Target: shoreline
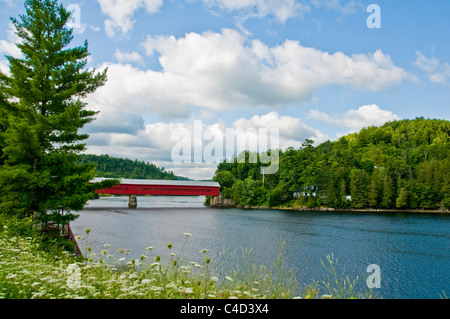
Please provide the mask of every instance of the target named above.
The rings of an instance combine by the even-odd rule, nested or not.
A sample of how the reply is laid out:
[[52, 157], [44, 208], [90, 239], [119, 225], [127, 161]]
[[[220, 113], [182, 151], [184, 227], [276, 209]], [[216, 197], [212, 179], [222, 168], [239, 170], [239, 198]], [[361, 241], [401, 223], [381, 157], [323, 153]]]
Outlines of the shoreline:
[[371, 213], [407, 213], [430, 214], [450, 214], [449, 210], [436, 209], [432, 210], [422, 209], [373, 209], [369, 208], [365, 209], [353, 209], [355, 208], [338, 209], [327, 207], [319, 207], [313, 208], [293, 206], [294, 207], [282, 206], [275, 207], [261, 206], [253, 206], [249, 205], [241, 206], [235, 205], [229, 202], [225, 204], [222, 200], [220, 204], [211, 204], [210, 207], [215, 208], [235, 208], [252, 210], [256, 209], [265, 210], [287, 210], [303, 212], [304, 211], [331, 212], [348, 212]]
[[[436, 210], [414, 209], [397, 209], [399, 210], [393, 209], [352, 209], [354, 208], [340, 209], [328, 208], [324, 207], [318, 208], [294, 207], [279, 207], [278, 209], [282, 210], [305, 211], [310, 211], [333, 212], [349, 212], [372, 213], [410, 213], [433, 214], [449, 214], [449, 211]], [[269, 209], [274, 209], [273, 207]]]
[[[255, 206], [235, 206], [233, 207], [228, 207], [228, 208], [235, 208], [253, 210], [253, 209], [268, 210], [287, 210], [303, 212], [305, 211], [328, 212], [349, 212], [372, 213], [410, 213], [433, 214], [450, 214], [450, 211], [435, 210], [413, 209], [405, 209], [401, 210], [389, 209], [354, 209], [350, 208], [346, 209], [339, 209], [322, 207], [318, 208], [296, 207], [288, 207], [284, 206], [280, 207]], [[227, 207], [217, 207], [218, 208], [227, 208]]]

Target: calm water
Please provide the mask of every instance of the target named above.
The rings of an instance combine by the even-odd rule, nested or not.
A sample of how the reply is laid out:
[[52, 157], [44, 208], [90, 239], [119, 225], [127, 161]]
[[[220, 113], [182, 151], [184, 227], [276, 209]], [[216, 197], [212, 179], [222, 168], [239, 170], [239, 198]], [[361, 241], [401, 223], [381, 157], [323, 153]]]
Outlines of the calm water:
[[[115, 252], [120, 248], [132, 250], [129, 258], [136, 258], [145, 253], [145, 247], [154, 246], [157, 254], [168, 255], [167, 244], [171, 243], [179, 250], [185, 241], [184, 233], [191, 233], [184, 252], [193, 261], [200, 261], [199, 250], [206, 249], [219, 266], [224, 248], [228, 254], [235, 252], [237, 257], [242, 257], [242, 249], [251, 250], [251, 256], [262, 263], [275, 261], [280, 251], [281, 242], [285, 242], [284, 253], [288, 266], [295, 269], [299, 282], [306, 284], [325, 279], [326, 272], [321, 263], [332, 253], [338, 260], [338, 271], [353, 279], [359, 277], [358, 288], [364, 291], [368, 274], [367, 267], [371, 264], [379, 264], [381, 271], [381, 288], [376, 290], [382, 298], [441, 298], [443, 290], [450, 297], [450, 216], [438, 214], [382, 214], [360, 213], [299, 212], [270, 210], [212, 209], [202, 206], [204, 197], [138, 197], [138, 209], [130, 210], [127, 205], [128, 197], [107, 197], [91, 201], [76, 221], [71, 224], [75, 235], [83, 235], [86, 228], [92, 229], [87, 239], [96, 253], [104, 249], [104, 244], [112, 245], [108, 250], [119, 258], [123, 256]], [[84, 252], [84, 238], [79, 244]]]

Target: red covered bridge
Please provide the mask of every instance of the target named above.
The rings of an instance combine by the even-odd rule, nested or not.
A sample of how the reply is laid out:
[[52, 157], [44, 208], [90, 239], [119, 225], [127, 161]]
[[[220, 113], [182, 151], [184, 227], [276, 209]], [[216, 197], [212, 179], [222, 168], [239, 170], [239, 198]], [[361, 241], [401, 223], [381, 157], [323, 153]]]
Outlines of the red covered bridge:
[[[178, 181], [176, 180], [156, 180], [122, 179], [120, 184], [103, 190], [96, 190], [96, 193], [101, 194], [129, 195], [129, 207], [137, 207], [137, 202], [136, 195], [151, 195], [174, 196], [220, 196], [220, 184], [215, 182]], [[99, 182], [105, 180], [104, 178], [96, 178], [91, 182]]]

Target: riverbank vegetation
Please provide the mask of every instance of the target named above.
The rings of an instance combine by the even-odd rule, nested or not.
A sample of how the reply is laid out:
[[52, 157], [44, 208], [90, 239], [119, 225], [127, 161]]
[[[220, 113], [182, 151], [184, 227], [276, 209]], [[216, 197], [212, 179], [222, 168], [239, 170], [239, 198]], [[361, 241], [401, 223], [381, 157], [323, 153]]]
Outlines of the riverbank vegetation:
[[213, 179], [221, 184], [223, 194], [226, 198], [230, 198], [239, 206], [296, 207], [316, 208], [327, 207], [338, 209], [414, 209], [447, 211], [450, 207], [450, 121], [444, 120], [418, 118], [413, 120], [405, 120], [390, 122], [380, 127], [367, 127], [359, 132], [342, 137], [335, 142], [327, 142], [313, 147], [313, 141], [307, 140], [300, 149], [289, 148], [280, 152], [278, 173], [270, 175], [261, 176], [261, 163], [248, 163], [249, 153], [245, 154], [247, 160], [240, 164], [236, 158], [219, 164]]
[[[86, 230], [85, 238], [78, 238], [80, 245], [85, 247], [84, 258], [76, 258], [56, 245], [50, 246], [41, 233], [35, 233], [32, 227], [33, 219], [21, 219], [0, 214], [0, 299], [184, 299], [240, 299], [341, 298], [374, 298], [370, 291], [360, 293], [355, 291], [355, 282], [336, 274], [336, 259], [328, 257], [326, 265], [331, 275], [322, 282], [302, 287], [296, 280], [294, 272], [286, 267], [281, 252], [278, 259], [269, 264], [259, 265], [249, 260], [240, 267], [217, 270], [206, 249], [199, 252], [197, 256], [185, 256], [183, 252], [184, 247], [175, 247], [168, 243], [166, 256], [157, 256], [153, 254], [154, 248], [149, 246], [139, 259], [130, 259], [125, 249], [118, 252], [120, 258], [116, 258], [107, 246], [100, 252], [93, 252], [87, 243], [89, 230]], [[184, 234], [187, 245], [190, 234]]]

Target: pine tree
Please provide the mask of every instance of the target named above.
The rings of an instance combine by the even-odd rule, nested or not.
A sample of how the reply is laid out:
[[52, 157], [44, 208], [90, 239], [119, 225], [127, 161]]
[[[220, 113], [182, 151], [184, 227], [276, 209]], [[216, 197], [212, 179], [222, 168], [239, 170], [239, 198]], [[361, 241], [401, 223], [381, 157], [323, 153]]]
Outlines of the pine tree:
[[397, 183], [398, 194], [397, 197], [395, 201], [395, 207], [398, 208], [404, 208], [410, 206], [409, 199], [409, 185], [407, 181], [399, 177]]
[[378, 204], [378, 187], [375, 174], [372, 177], [371, 182], [369, 186], [368, 197], [368, 203], [371, 208], [375, 208]]
[[384, 208], [392, 208], [392, 204], [394, 196], [393, 195], [394, 190], [393, 189], [393, 183], [391, 177], [388, 175], [386, 175], [383, 180], [383, 193], [382, 197], [381, 206]]
[[396, 200], [396, 207], [399, 208], [403, 208], [407, 206], [408, 204], [408, 192], [406, 188], [405, 187], [401, 187], [403, 188], [400, 188], [399, 194]]
[[[85, 70], [89, 54], [87, 40], [83, 46], [71, 48], [67, 47], [73, 39], [72, 30], [65, 26], [71, 14], [55, 0], [27, 0], [25, 3], [26, 13], [18, 19], [12, 18], [17, 34], [22, 40], [18, 45], [23, 55], [23, 59], [7, 56], [10, 66], [10, 75], [0, 74], [0, 112], [2, 117], [0, 135], [1, 160], [0, 173], [0, 210], [24, 216], [33, 214], [45, 221], [52, 212], [55, 218], [61, 212], [82, 209], [96, 185], [89, 184], [96, 168], [91, 164], [77, 165], [77, 154], [86, 148], [83, 142], [89, 136], [78, 132], [82, 127], [93, 120], [96, 112], [86, 110], [86, 104], [81, 100], [106, 82], [106, 70], [98, 73], [94, 70]], [[75, 215], [67, 214], [66, 219], [73, 219]]]
[[339, 201], [339, 204], [338, 208], [344, 208], [348, 206], [346, 187], [346, 183], [344, 179], [342, 179], [340, 183]]
[[350, 185], [351, 203], [352, 207], [358, 209], [367, 207], [368, 203], [367, 199], [369, 175], [366, 171], [357, 169], [352, 169], [350, 176]]

